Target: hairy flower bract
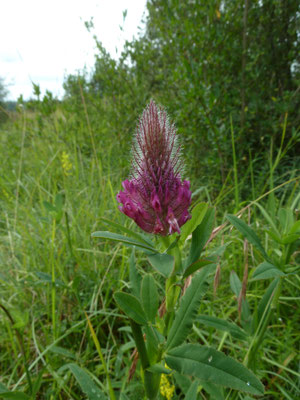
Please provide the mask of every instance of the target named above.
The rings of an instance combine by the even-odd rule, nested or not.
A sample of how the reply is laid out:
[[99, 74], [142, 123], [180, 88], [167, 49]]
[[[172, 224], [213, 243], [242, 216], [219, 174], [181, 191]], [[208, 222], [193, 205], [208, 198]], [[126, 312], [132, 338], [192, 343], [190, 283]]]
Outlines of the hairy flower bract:
[[183, 171], [183, 163], [180, 156], [180, 146], [177, 141], [175, 125], [169, 122], [167, 114], [162, 107], [158, 107], [152, 99], [140, 118], [137, 128], [132, 150], [132, 170], [131, 179], [127, 179], [122, 183], [123, 191], [118, 192], [117, 199], [121, 204], [119, 208], [122, 213], [133, 219], [140, 228], [147, 232], [165, 236], [176, 232], [180, 233], [180, 227], [191, 217], [188, 211], [191, 201], [190, 181], [180, 179]]

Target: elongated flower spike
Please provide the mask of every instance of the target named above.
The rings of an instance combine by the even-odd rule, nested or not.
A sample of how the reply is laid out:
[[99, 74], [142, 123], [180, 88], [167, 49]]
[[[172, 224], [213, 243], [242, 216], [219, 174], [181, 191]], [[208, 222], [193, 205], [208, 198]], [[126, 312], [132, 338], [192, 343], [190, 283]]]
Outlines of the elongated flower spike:
[[176, 232], [180, 233], [180, 227], [191, 217], [188, 211], [191, 201], [190, 181], [185, 180], [181, 181], [181, 175], [183, 171], [183, 165], [180, 155], [180, 146], [177, 141], [175, 125], [170, 123], [167, 115], [163, 108], [158, 107], [152, 99], [144, 111], [138, 123], [132, 150], [132, 171], [130, 180], [126, 179], [122, 184], [123, 190], [118, 193], [117, 200], [120, 204], [119, 208], [124, 214], [133, 219], [140, 228], [147, 232], [165, 236]]

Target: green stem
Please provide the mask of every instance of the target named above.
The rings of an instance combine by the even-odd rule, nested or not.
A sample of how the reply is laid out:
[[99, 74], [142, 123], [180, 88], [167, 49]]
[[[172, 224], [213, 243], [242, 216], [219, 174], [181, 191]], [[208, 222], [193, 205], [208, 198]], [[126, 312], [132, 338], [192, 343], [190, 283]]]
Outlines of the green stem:
[[67, 240], [70, 252], [72, 258], [75, 259], [73, 251], [73, 248], [71, 238], [70, 232], [69, 219], [68, 214], [65, 210], [65, 217], [67, 232]]
[[[27, 361], [24, 344], [22, 336], [20, 332], [17, 328], [14, 328], [15, 330], [17, 339], [19, 343], [21, 351], [24, 361], [24, 366], [27, 379], [29, 388], [30, 390], [30, 394], [34, 393], [33, 392], [32, 388], [32, 384], [30, 375], [29, 370], [27, 365]], [[0, 303], [0, 308], [4, 311], [11, 323], [13, 327], [14, 327], [14, 323], [15, 323], [10, 313], [6, 308], [6, 307], [1, 304]]]
[[56, 220], [57, 219], [53, 218], [52, 231], [52, 235], [51, 240], [52, 238], [51, 259], [51, 283], [52, 313], [52, 322], [53, 338], [55, 341], [56, 337], [56, 296], [55, 275], [55, 265], [54, 258], [55, 240], [56, 224]]
[[160, 380], [160, 376], [151, 372], [147, 371], [147, 369], [150, 365], [150, 364], [141, 328], [142, 327], [130, 319], [130, 322], [133, 335], [139, 355], [141, 361], [142, 367], [144, 374], [144, 383], [146, 394], [149, 400], [155, 400], [157, 397], [159, 386]]

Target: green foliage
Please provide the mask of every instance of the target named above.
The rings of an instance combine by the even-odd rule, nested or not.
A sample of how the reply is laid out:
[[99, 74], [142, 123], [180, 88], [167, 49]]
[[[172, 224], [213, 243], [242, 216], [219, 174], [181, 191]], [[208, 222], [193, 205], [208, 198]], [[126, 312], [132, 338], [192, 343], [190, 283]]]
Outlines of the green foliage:
[[166, 357], [167, 364], [172, 368], [184, 374], [196, 377], [204, 381], [209, 381], [224, 386], [250, 393], [256, 395], [262, 395], [264, 392], [264, 387], [255, 376], [255, 375], [236, 361], [213, 349], [195, 344], [185, 344], [169, 351]]
[[9, 114], [8, 113], [6, 110], [7, 107], [6, 106], [5, 99], [8, 93], [8, 91], [5, 85], [3, 78], [0, 77], [0, 124], [6, 121]]
[[[42, 99], [37, 85], [34, 99], [27, 103], [20, 98], [15, 110], [8, 113], [6, 122], [0, 126], [1, 163], [0, 168], [0, 302], [10, 314], [13, 321], [0, 309], [0, 398], [80, 399], [100, 392], [105, 399], [110, 397], [109, 379], [117, 398], [139, 400], [144, 396], [140, 361], [134, 360], [135, 346], [132, 330], [123, 315], [138, 315], [141, 337], [151, 365], [146, 371], [155, 374], [165, 373], [176, 388], [175, 400], [189, 394], [191, 398], [234, 399], [236, 393], [211, 382], [203, 375], [190, 378], [191, 361], [179, 363], [170, 349], [168, 361], [177, 365], [177, 371], [187, 371], [188, 376], [166, 369], [162, 351], [173, 322], [191, 327], [191, 333], [172, 331], [181, 351], [187, 351], [182, 340], [189, 340], [197, 363], [207, 362], [212, 353], [227, 355], [244, 364], [262, 380], [265, 386], [264, 400], [300, 398], [298, 357], [299, 325], [299, 198], [299, 3], [294, 0], [182, 2], [175, 0], [149, 0], [145, 32], [126, 46], [119, 60], [113, 60], [98, 41], [94, 69], [90, 74], [85, 71], [65, 78], [65, 98], [60, 102], [48, 92]], [[165, 106], [176, 123], [182, 143], [193, 194], [192, 220], [184, 226], [182, 236], [163, 245], [143, 234], [117, 209], [115, 196], [129, 170], [129, 149], [137, 118], [151, 97]], [[170, 277], [178, 260], [177, 248], [182, 252], [182, 265], [176, 279], [170, 281], [168, 287], [168, 321], [158, 316], [163, 310], [164, 279]], [[203, 298], [194, 288], [202, 268], [207, 269], [209, 285]], [[154, 311], [157, 307], [156, 293], [150, 308], [144, 307], [154, 289], [147, 276], [152, 271], [160, 307], [153, 322]], [[64, 151], [72, 167], [66, 175], [62, 162]], [[248, 218], [236, 219], [238, 210], [247, 205]], [[91, 336], [85, 310], [95, 331]], [[184, 285], [190, 278], [192, 282], [183, 297]], [[98, 239], [91, 240], [90, 233], [100, 231]], [[99, 342], [105, 363], [94, 345]], [[129, 383], [128, 378], [137, 362], [135, 372]], [[187, 307], [184, 299], [191, 299], [191, 306]], [[224, 216], [233, 215], [230, 222]], [[118, 296], [121, 311], [117, 308]]]
[[90, 377], [89, 374], [76, 364], [75, 363], [71, 363], [66, 365], [62, 368], [69, 368], [69, 369], [72, 373], [76, 379], [82, 390], [87, 396], [88, 400], [104, 400], [107, 398], [106, 397], [102, 391], [98, 388]]
[[211, 184], [220, 184], [231, 178], [232, 164], [230, 117], [234, 131], [234, 154], [239, 174], [249, 174], [249, 153], [254, 155], [256, 176], [264, 169], [265, 153], [271, 142], [280, 146], [279, 129], [287, 115], [286, 138], [289, 144], [286, 150], [291, 157], [296, 156], [299, 149], [299, 113], [300, 98], [298, 89], [299, 81], [299, 60], [300, 46], [298, 30], [299, 5], [296, 0], [285, 2], [272, 0], [261, 2], [220, 1], [182, 3], [175, 0], [148, 0], [147, 5], [148, 13], [145, 33], [137, 39], [127, 43], [119, 61], [113, 60], [100, 43], [96, 41], [98, 51], [92, 76], [68, 77], [65, 86], [67, 103], [76, 105], [76, 112], [80, 111], [82, 93], [86, 96], [87, 108], [96, 111], [101, 118], [96, 121], [94, 111], [91, 124], [101, 124], [120, 140], [120, 147], [126, 150], [127, 138], [143, 105], [152, 97], [164, 105], [175, 119], [178, 130], [183, 139], [186, 155], [190, 162], [189, 169], [191, 175]]
[[203, 269], [200, 273], [196, 274], [181, 301], [171, 328], [167, 338], [167, 344], [166, 342], [167, 349], [171, 349], [181, 344], [186, 338], [192, 326], [194, 320], [199, 308], [201, 299], [205, 293], [208, 286], [206, 280], [208, 272], [207, 269]]

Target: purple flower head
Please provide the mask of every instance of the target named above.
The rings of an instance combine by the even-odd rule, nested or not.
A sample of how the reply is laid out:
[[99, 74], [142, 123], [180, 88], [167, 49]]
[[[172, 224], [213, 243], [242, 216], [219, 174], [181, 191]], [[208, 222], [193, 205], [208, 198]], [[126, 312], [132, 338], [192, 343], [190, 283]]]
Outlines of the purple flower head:
[[133, 219], [140, 228], [147, 232], [165, 236], [176, 232], [180, 233], [180, 227], [191, 217], [188, 211], [191, 201], [190, 181], [185, 180], [181, 181], [181, 174], [184, 167], [180, 157], [180, 147], [177, 142], [175, 126], [169, 122], [168, 117], [164, 109], [156, 106], [155, 102], [151, 100], [149, 104], [144, 111], [137, 127], [133, 150], [132, 175], [130, 180], [125, 180], [122, 184], [124, 189], [117, 194], [117, 201], [122, 204], [119, 208], [121, 212]]

